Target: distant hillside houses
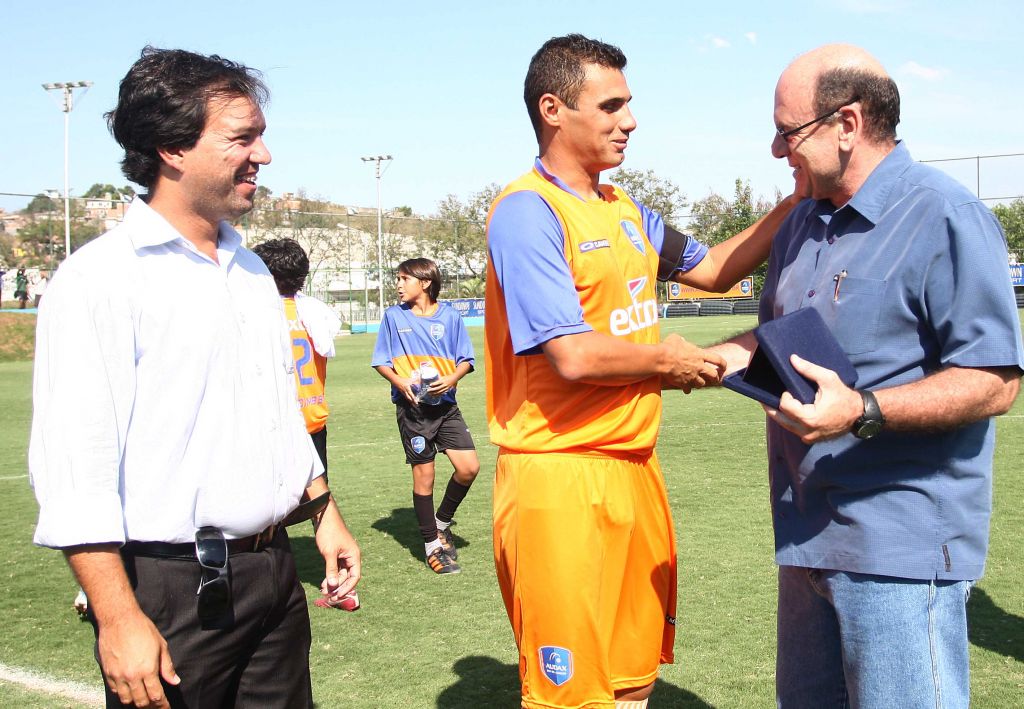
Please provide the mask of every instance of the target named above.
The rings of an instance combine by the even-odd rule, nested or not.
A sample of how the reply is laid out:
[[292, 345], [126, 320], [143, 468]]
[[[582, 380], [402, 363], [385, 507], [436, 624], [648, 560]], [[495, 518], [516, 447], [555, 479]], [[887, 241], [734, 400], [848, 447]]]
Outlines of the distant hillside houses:
[[[368, 292], [375, 294], [380, 284], [378, 276], [377, 233], [341, 224], [334, 227], [298, 227], [281, 226], [269, 229], [258, 226], [248, 226], [244, 223], [237, 226], [247, 248], [270, 239], [285, 238], [297, 240], [310, 256], [310, 279], [305, 290], [311, 294], [334, 301], [362, 300]], [[386, 245], [383, 262], [385, 299], [393, 288], [393, 268], [401, 261], [419, 255], [419, 248], [412, 237], [384, 231], [381, 242]]]

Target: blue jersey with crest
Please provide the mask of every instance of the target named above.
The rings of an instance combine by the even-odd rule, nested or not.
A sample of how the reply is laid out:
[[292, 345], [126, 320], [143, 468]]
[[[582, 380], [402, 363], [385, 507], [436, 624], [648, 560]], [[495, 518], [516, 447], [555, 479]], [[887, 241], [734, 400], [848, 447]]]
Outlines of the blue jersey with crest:
[[[452, 374], [460, 363], [468, 361], [472, 367], [475, 360], [472, 345], [460, 315], [446, 303], [438, 302], [436, 310], [431, 315], [421, 316], [414, 314], [410, 306], [403, 304], [390, 307], [385, 311], [372, 357], [372, 366], [388, 366], [393, 368], [399, 376], [407, 378], [423, 363], [431, 363], [442, 377]], [[455, 386], [441, 397], [441, 402], [456, 403], [456, 389]], [[391, 396], [393, 402], [405, 401], [404, 396], [392, 385]]]

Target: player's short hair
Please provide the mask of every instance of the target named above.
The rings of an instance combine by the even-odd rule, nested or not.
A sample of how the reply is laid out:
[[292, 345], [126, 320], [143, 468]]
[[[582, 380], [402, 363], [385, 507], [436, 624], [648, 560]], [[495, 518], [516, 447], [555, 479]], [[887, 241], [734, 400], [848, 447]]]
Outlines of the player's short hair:
[[900, 98], [898, 88], [894, 81], [888, 76], [859, 68], [837, 67], [824, 70], [817, 78], [814, 97], [814, 107], [816, 115], [830, 110], [855, 97], [859, 97], [865, 122], [865, 131], [869, 139], [879, 142], [893, 142], [896, 138], [896, 127], [900, 121]]
[[617, 47], [576, 33], [550, 39], [532, 56], [524, 84], [524, 98], [536, 136], [540, 139], [542, 125], [538, 99], [549, 93], [556, 96], [570, 108], [575, 109], [585, 81], [586, 65], [595, 64], [603, 67], [622, 70], [626, 66], [627, 60], [624, 53]]
[[292, 239], [272, 239], [256, 245], [252, 250], [263, 260], [275, 281], [279, 294], [286, 297], [291, 297], [303, 287], [309, 272], [309, 260], [305, 251], [299, 243]]
[[421, 280], [426, 280], [430, 282], [426, 292], [432, 301], [437, 301], [440, 292], [442, 277], [439, 268], [435, 262], [426, 258], [412, 258], [399, 264], [397, 270], [398, 274], [405, 274]]
[[206, 124], [208, 103], [211, 99], [246, 97], [262, 108], [270, 97], [258, 71], [215, 55], [206, 56], [178, 49], [162, 49], [146, 46], [121, 82], [117, 106], [105, 114], [109, 129], [125, 153], [121, 163], [123, 173], [130, 180], [151, 190], [156, 180], [161, 162], [157, 150], [173, 148], [189, 149], [196, 144]]

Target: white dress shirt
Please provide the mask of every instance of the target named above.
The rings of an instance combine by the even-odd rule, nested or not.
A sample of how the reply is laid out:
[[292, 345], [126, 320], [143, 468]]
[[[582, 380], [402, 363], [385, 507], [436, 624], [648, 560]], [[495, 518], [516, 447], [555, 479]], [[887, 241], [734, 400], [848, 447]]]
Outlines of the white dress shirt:
[[119, 226], [75, 252], [54, 275], [38, 316], [34, 379], [34, 408], [29, 456], [30, 477], [41, 509], [34, 542], [49, 547], [132, 541], [192, 542], [196, 528], [212, 524], [231, 538], [248, 536], [283, 518], [297, 503], [305, 487], [323, 471], [295, 402], [294, 366], [285, 315], [273, 281], [261, 260], [242, 246], [240, 236], [224, 222], [220, 226], [217, 263], [205, 256], [142, 200], [136, 197]]

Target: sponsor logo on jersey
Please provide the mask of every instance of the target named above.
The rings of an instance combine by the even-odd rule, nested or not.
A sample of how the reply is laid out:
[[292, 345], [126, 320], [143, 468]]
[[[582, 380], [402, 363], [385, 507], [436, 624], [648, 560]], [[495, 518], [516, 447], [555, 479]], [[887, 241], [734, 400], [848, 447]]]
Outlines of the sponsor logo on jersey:
[[433, 323], [430, 325], [429, 332], [430, 336], [436, 341], [440, 341], [443, 337], [445, 332], [445, 326], [441, 323]]
[[580, 243], [579, 247], [580, 253], [585, 253], [602, 248], [609, 248], [611, 243], [606, 239], [600, 239]]
[[541, 646], [539, 652], [540, 667], [545, 676], [556, 686], [561, 686], [570, 680], [573, 674], [573, 656], [571, 651], [557, 646]]
[[425, 438], [422, 436], [415, 436], [410, 439], [410, 444], [415, 453], [419, 454], [425, 450], [426, 444]]
[[644, 239], [640, 233], [636, 225], [632, 222], [628, 220], [624, 220], [620, 223], [623, 230], [633, 245], [641, 254], [645, 253]]
[[647, 277], [641, 277], [627, 281], [627, 287], [629, 291], [631, 299], [635, 301], [637, 297], [642, 291], [648, 280]]
[[399, 334], [411, 333], [413, 328], [409, 327], [400, 327], [396, 329]]
[[638, 301], [648, 282], [647, 276], [627, 280], [627, 287], [632, 304], [625, 308], [616, 309], [611, 312], [609, 324], [611, 333], [618, 336], [624, 336], [656, 325], [658, 320], [657, 301], [653, 298], [642, 301]]

